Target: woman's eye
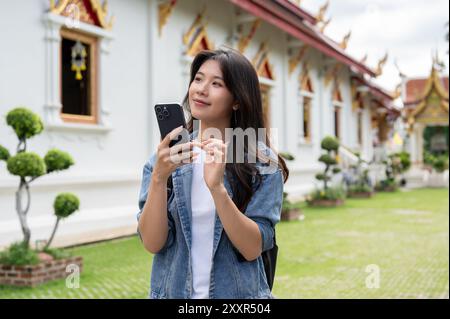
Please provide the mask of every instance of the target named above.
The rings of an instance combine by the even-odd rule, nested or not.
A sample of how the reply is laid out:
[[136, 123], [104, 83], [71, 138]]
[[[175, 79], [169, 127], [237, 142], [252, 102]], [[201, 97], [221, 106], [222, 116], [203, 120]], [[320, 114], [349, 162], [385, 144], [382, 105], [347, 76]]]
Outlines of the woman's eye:
[[220, 86], [218, 87], [222, 86], [221, 83], [215, 82], [213, 82], [213, 85]]
[[197, 82], [201, 80], [199, 77], [197, 77], [193, 80]]

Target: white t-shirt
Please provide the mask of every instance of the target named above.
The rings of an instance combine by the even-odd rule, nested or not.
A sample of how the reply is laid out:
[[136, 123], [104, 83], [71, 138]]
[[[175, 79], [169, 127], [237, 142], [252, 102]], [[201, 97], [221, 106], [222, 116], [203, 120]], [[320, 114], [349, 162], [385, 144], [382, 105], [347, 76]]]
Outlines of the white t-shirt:
[[200, 299], [209, 298], [210, 277], [212, 262], [215, 216], [215, 205], [211, 194], [204, 180], [203, 174], [205, 157], [205, 152], [198, 147], [194, 146], [193, 151], [201, 153], [193, 163], [193, 174], [191, 192], [192, 222], [192, 245], [191, 249], [192, 255], [193, 287], [192, 299]]

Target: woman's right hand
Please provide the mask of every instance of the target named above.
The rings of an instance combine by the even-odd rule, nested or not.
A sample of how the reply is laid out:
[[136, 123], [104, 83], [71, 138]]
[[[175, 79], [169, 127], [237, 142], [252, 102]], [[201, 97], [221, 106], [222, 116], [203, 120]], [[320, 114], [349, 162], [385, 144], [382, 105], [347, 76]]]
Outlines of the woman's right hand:
[[152, 176], [160, 181], [166, 181], [175, 169], [185, 164], [193, 162], [199, 154], [192, 151], [194, 145], [199, 145], [199, 141], [193, 141], [181, 144], [179, 144], [169, 147], [171, 140], [176, 138], [182, 131], [184, 127], [180, 126], [171, 131], [160, 143], [157, 148], [157, 157]]

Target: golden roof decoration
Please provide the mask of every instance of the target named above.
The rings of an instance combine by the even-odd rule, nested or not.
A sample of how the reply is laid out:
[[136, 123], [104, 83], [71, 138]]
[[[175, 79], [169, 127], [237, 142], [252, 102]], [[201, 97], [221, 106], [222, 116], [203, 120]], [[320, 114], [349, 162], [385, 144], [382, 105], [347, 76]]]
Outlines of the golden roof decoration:
[[305, 92], [314, 93], [314, 89], [312, 83], [309, 73], [309, 66], [307, 62], [306, 61], [303, 65], [302, 71], [299, 78], [300, 88], [300, 90]]
[[411, 112], [408, 117], [408, 121], [411, 130], [415, 122], [418, 122], [428, 124], [439, 124], [448, 125], [449, 121], [448, 114], [449, 116], [449, 96], [440, 79], [439, 73], [433, 60], [432, 69], [422, 94], [421, 101]]
[[[248, 46], [250, 42], [253, 38], [258, 28], [259, 28], [261, 24], [261, 20], [262, 19], [258, 18], [253, 21], [253, 22], [248, 34], [247, 35], [243, 35], [239, 38], [238, 43], [238, 50], [243, 54], [245, 50]], [[239, 29], [243, 28], [240, 24]]]
[[[61, 0], [57, 1], [53, 0], [50, 0], [50, 12], [54, 14], [59, 15], [70, 17], [74, 16], [83, 22], [95, 25], [108, 30], [112, 28], [115, 20], [114, 16], [108, 19], [108, 1], [104, 0], [101, 4], [100, 0]], [[74, 8], [78, 8], [75, 11]]]
[[324, 21], [326, 12], [329, 6], [329, 0], [327, 0], [325, 4], [321, 6], [317, 15], [316, 14], [316, 18], [317, 22], [322, 22]]
[[168, 20], [168, 19], [172, 13], [173, 10], [177, 3], [177, 0], [170, 0], [166, 2], [159, 4], [158, 9], [158, 15], [159, 19], [158, 24], [158, 28], [159, 36], [161, 36], [163, 27], [164, 27]]
[[383, 69], [388, 59], [388, 53], [386, 52], [385, 54], [379, 61], [375, 71], [376, 76], [380, 76], [383, 72]]
[[321, 25], [319, 29], [321, 33], [324, 33], [327, 26], [328, 26], [332, 19], [332, 18], [331, 16], [328, 20], [324, 21], [321, 22]]
[[344, 37], [340, 43], [339, 45], [341, 48], [345, 50], [346, 49], [348, 45], [348, 40], [349, 42], [352, 33], [351, 29]]
[[200, 14], [199, 13], [187, 32], [183, 36], [183, 43], [186, 47], [186, 55], [192, 56], [196, 55], [199, 51], [204, 50], [212, 50], [214, 47], [207, 35], [206, 29], [208, 23], [203, 21], [206, 10], [206, 5]]
[[293, 74], [292, 73], [299, 64], [304, 57], [305, 54], [308, 48], [308, 46], [304, 45], [302, 46], [301, 46], [297, 54], [289, 59], [289, 75]]
[[259, 49], [252, 62], [259, 76], [262, 77], [267, 78], [271, 80], [275, 80], [275, 78], [272, 65], [269, 61], [267, 43], [263, 41], [260, 45]]

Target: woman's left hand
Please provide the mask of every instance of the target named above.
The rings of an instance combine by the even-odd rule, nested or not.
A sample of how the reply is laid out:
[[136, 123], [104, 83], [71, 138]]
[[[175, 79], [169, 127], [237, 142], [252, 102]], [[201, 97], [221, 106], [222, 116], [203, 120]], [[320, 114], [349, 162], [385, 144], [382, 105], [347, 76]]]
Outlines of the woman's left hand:
[[224, 173], [226, 165], [227, 152], [227, 148], [228, 144], [219, 139], [211, 138], [202, 142], [202, 148], [206, 153], [205, 161], [204, 166], [204, 180], [210, 191], [214, 191], [224, 186]]

